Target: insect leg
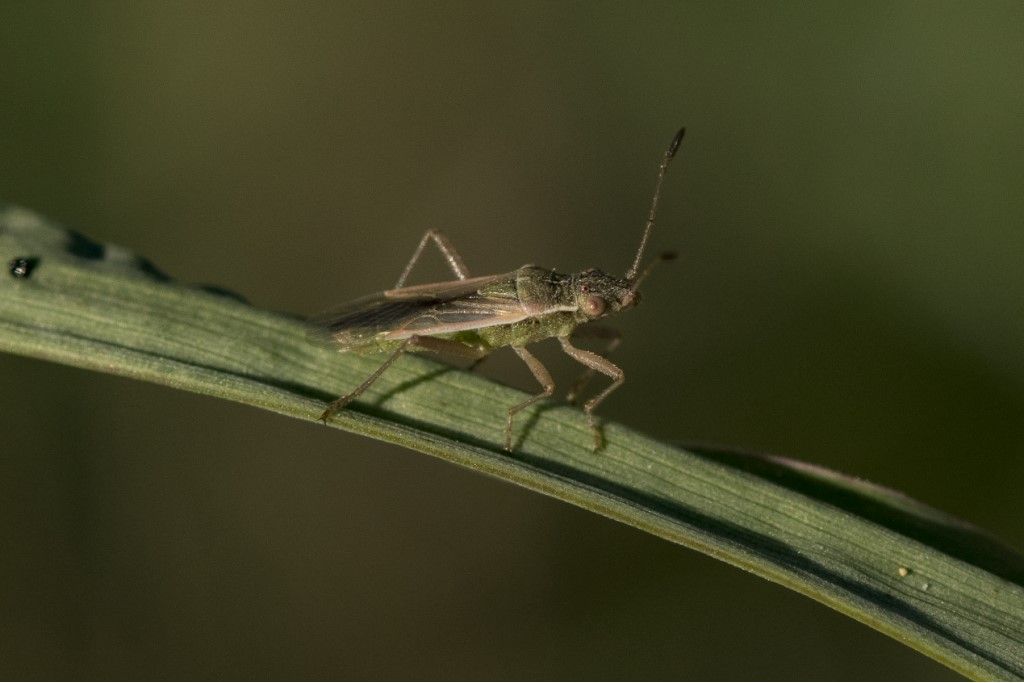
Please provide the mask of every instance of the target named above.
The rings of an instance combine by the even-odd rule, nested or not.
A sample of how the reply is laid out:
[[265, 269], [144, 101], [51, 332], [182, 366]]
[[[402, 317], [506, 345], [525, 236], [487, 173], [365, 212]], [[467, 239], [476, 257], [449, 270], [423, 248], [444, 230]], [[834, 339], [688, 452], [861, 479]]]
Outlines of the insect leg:
[[394, 289], [399, 289], [403, 287], [406, 280], [429, 240], [433, 240], [436, 245], [441, 252], [458, 279], [462, 280], [467, 278], [468, 272], [461, 258], [446, 235], [436, 230], [428, 230], [423, 236], [407, 266], [402, 273]]
[[[622, 338], [621, 332], [613, 328], [601, 326], [588, 326], [577, 328], [569, 338], [574, 339], [588, 337], [606, 340], [607, 344], [601, 355], [606, 356], [613, 352], [620, 345]], [[588, 367], [572, 385], [566, 397], [568, 403], [575, 405], [577, 399], [594, 374], [596, 369]]]
[[568, 337], [558, 337], [565, 353], [580, 363], [613, 379], [612, 383], [601, 392], [586, 402], [583, 409], [586, 414], [595, 439], [595, 450], [600, 449], [603, 444], [603, 437], [593, 411], [604, 399], [624, 382], [624, 373], [620, 368], [596, 353], [574, 347]]
[[505, 451], [511, 451], [513, 418], [516, 413], [541, 400], [552, 395], [556, 386], [549, 372], [537, 358], [524, 347], [512, 346], [517, 355], [524, 361], [538, 382], [544, 388], [541, 392], [513, 406], [508, 409], [505, 439]]
[[386, 371], [402, 353], [416, 349], [422, 349], [438, 353], [474, 360], [478, 360], [490, 352], [485, 349], [472, 346], [459, 342], [432, 337], [413, 335], [407, 339], [386, 359], [382, 365], [354, 390], [332, 402], [319, 418], [324, 422], [332, 416], [340, 411], [349, 403], [361, 394]]
[[336, 414], [346, 407], [349, 403], [360, 395], [381, 376], [381, 374], [391, 366], [399, 356], [403, 354], [414, 338], [410, 338], [403, 341], [401, 345], [361, 384], [350, 393], [342, 396], [330, 403], [321, 415], [319, 419], [326, 424], [327, 420], [332, 416]]

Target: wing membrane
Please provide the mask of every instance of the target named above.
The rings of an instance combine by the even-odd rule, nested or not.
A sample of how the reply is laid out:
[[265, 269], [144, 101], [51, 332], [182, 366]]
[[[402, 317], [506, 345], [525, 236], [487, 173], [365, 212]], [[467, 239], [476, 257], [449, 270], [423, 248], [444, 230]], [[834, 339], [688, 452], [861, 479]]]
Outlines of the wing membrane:
[[514, 273], [449, 282], [421, 285], [383, 292], [359, 299], [310, 319], [310, 335], [314, 340], [347, 349], [387, 341], [403, 340], [415, 334], [430, 336], [517, 322], [528, 316], [515, 296]]

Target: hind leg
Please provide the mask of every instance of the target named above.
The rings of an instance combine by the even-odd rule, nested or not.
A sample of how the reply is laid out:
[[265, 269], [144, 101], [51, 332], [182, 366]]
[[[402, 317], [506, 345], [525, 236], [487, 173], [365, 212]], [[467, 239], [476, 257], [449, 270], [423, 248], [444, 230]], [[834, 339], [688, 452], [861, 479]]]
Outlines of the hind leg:
[[476, 360], [481, 358], [489, 352], [485, 349], [472, 346], [459, 342], [439, 338], [413, 335], [407, 339], [361, 384], [351, 392], [330, 403], [321, 415], [319, 419], [325, 423], [332, 416], [338, 413], [368, 388], [405, 352], [418, 349], [470, 359]]
[[435, 230], [428, 230], [422, 238], [409, 262], [395, 285], [394, 289], [401, 289], [414, 266], [420, 257], [428, 241], [433, 240], [458, 279], [463, 280], [467, 278], [468, 272], [462, 259], [447, 236], [442, 232]]

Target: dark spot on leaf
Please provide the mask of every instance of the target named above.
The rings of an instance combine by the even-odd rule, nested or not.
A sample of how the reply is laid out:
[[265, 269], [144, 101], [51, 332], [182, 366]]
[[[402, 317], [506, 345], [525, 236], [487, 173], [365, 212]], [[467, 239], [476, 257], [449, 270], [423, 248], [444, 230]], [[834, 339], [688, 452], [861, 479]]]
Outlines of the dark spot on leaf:
[[15, 278], [24, 279], [28, 278], [39, 262], [39, 258], [29, 257], [21, 257], [13, 259], [9, 262], [8, 266], [10, 274]]
[[147, 259], [139, 258], [137, 264], [138, 269], [155, 280], [163, 282], [170, 281], [170, 277], [158, 268], [150, 261]]
[[225, 288], [215, 285], [199, 285], [200, 289], [215, 295], [229, 298], [237, 301], [241, 303], [247, 304], [248, 302], [242, 295]]
[[104, 249], [103, 245], [93, 241], [74, 230], [67, 232], [69, 238], [68, 249], [70, 253], [83, 258], [94, 260], [98, 260], [104, 258]]

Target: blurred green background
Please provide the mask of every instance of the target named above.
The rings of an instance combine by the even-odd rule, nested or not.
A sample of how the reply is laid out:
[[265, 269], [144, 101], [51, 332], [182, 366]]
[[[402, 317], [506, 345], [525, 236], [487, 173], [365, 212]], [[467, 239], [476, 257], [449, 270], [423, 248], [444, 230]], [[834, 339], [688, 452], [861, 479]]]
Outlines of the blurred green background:
[[[174, 277], [230, 287], [261, 307], [307, 314], [393, 284], [425, 228], [445, 228], [476, 275], [533, 262], [571, 271], [594, 265], [621, 272], [633, 257], [661, 151], [679, 124], [690, 132], [667, 183], [654, 248], [678, 248], [682, 259], [647, 282], [644, 305], [619, 321], [627, 339], [616, 356], [629, 378], [603, 414], [663, 438], [707, 441], [791, 455], [891, 486], [985, 528], [1017, 548], [1024, 546], [1021, 499], [1024, 476], [1024, 7], [1021, 3], [536, 3], [4, 2], [0, 7], [0, 197], [149, 257]], [[407, 451], [220, 401], [23, 358], [0, 356], [0, 498], [0, 677], [790, 678], [950, 678], [953, 673], [847, 618], [751, 575], [588, 513]], [[529, 390], [530, 375], [504, 353], [482, 371]], [[539, 350], [564, 385], [572, 375], [556, 347]], [[429, 254], [419, 281], [444, 274], [441, 259]]]

